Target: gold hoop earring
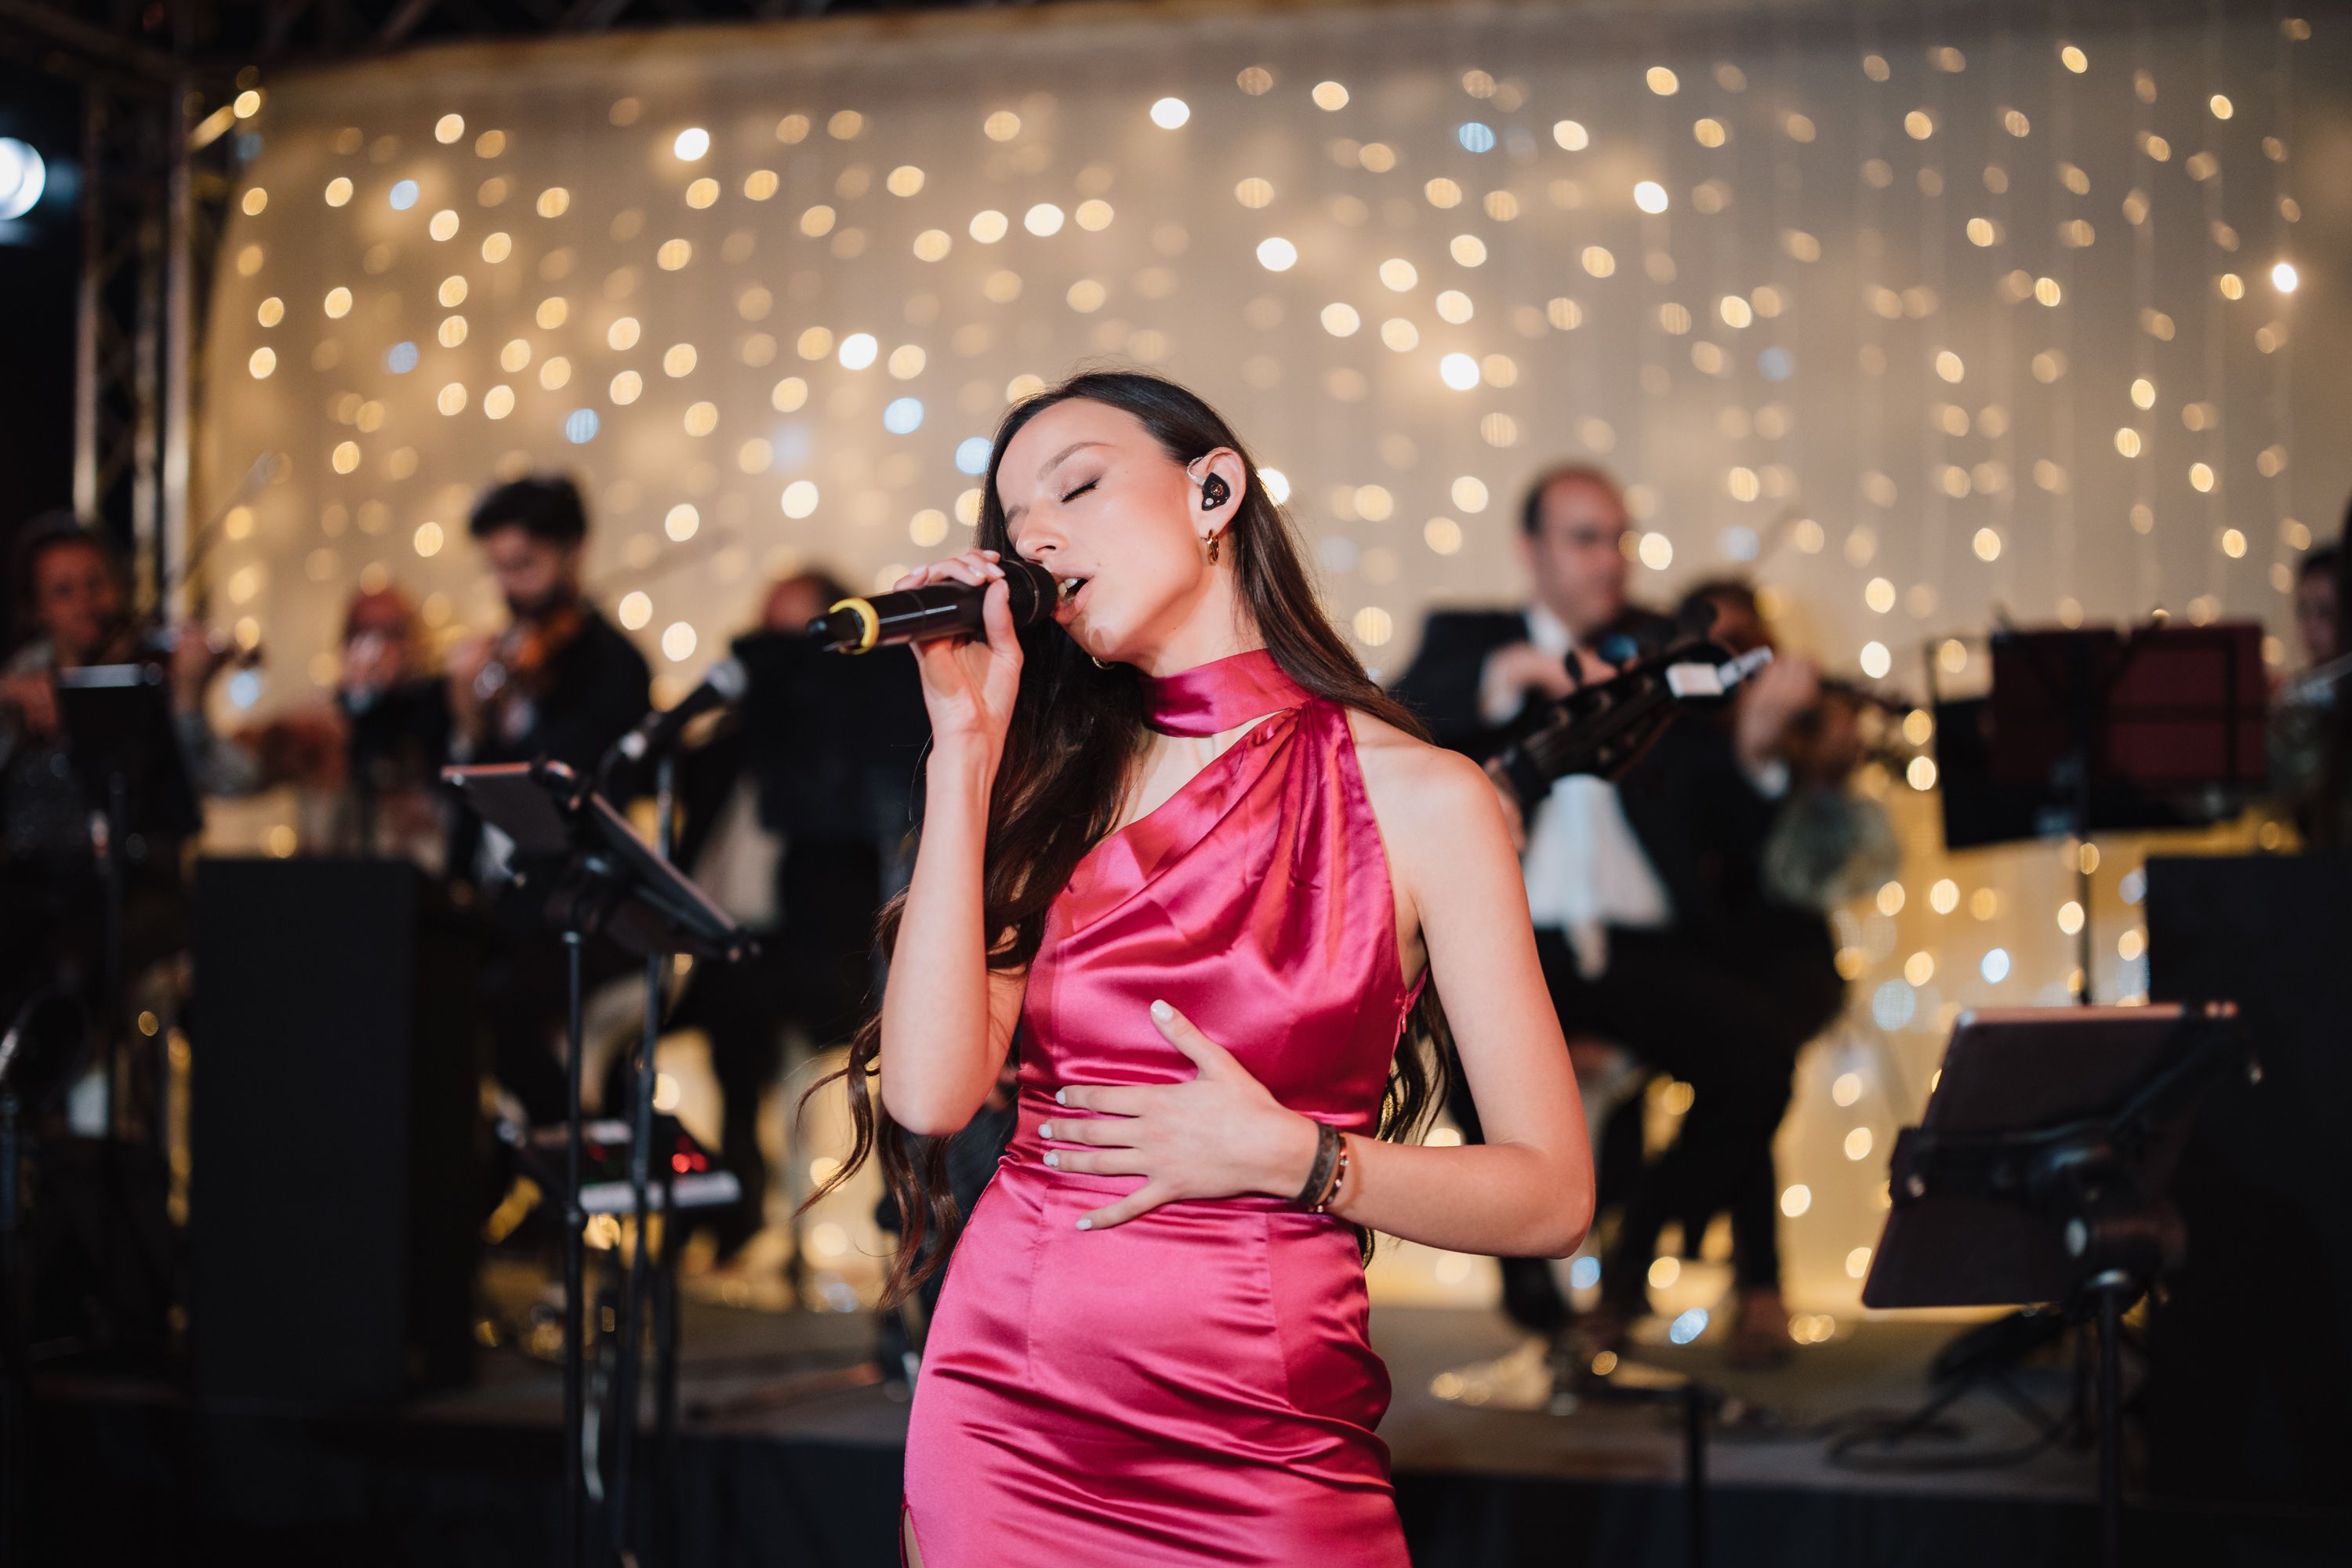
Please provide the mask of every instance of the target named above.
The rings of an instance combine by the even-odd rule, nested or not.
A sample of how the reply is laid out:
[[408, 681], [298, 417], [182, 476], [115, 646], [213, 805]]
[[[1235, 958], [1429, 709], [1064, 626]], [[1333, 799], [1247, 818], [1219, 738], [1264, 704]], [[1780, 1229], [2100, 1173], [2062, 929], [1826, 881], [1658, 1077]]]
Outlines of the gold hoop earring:
[[1089, 655], [1090, 661], [1099, 669], [1108, 670], [1114, 668], [1113, 664], [1103, 660], [1097, 656]]
[[1207, 561], [1212, 564], [1216, 563], [1219, 558], [1220, 535], [1212, 534], [1207, 542]]

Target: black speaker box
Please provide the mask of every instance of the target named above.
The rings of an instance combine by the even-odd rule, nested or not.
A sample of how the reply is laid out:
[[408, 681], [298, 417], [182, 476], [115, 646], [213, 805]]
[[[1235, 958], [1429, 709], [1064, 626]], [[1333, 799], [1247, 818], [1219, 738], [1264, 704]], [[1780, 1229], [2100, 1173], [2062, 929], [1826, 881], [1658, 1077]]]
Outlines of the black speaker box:
[[200, 1399], [330, 1407], [386, 1405], [423, 1387], [449, 1385], [468, 1376], [483, 1130], [478, 1110], [478, 1049], [472, 1020], [474, 947], [469, 926], [407, 862], [326, 859], [205, 859], [195, 875], [190, 1151], [189, 1327], [195, 1393]]
[[2261, 1074], [2227, 1077], [2206, 1098], [2171, 1190], [2187, 1228], [2187, 1263], [2158, 1297], [2149, 1321], [2148, 1451], [2152, 1496], [2341, 1506], [2352, 1444], [2352, 1215], [2344, 1165], [2347, 1116], [2352, 1116], [2352, 856], [2151, 858], [2147, 871], [2151, 996], [2170, 1001], [2234, 1000], [2242, 1006]]

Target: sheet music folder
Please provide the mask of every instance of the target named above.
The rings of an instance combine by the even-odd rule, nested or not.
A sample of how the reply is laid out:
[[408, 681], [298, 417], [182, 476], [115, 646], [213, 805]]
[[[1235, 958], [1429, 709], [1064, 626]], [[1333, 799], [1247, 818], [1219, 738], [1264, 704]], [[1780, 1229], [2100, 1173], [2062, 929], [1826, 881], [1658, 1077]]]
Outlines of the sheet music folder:
[[604, 796], [585, 787], [572, 769], [559, 762], [543, 759], [531, 763], [446, 767], [441, 777], [458, 790], [468, 806], [515, 841], [515, 864], [525, 879], [554, 883], [551, 897], [564, 898], [595, 916], [587, 923], [636, 956], [679, 952], [733, 963], [758, 951], [756, 940], [689, 879], [653, 850]]

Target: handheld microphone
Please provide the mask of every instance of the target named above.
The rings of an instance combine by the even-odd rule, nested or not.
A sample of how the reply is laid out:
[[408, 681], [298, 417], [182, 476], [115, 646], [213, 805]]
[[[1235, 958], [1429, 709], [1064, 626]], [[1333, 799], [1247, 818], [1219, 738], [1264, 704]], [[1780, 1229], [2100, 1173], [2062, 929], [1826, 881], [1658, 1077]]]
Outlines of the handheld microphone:
[[[821, 646], [835, 651], [859, 654], [879, 647], [947, 637], [984, 637], [983, 605], [985, 587], [951, 582], [840, 601], [809, 624], [808, 635]], [[1017, 632], [1050, 617], [1063, 596], [1063, 586], [1048, 569], [1019, 558], [1002, 559], [1013, 625]]]
[[674, 747], [688, 724], [704, 713], [739, 700], [749, 689], [749, 673], [740, 658], [730, 657], [712, 666], [700, 684], [670, 709], [651, 710], [637, 725], [610, 747], [599, 763], [598, 779], [610, 780], [622, 769], [658, 756]]

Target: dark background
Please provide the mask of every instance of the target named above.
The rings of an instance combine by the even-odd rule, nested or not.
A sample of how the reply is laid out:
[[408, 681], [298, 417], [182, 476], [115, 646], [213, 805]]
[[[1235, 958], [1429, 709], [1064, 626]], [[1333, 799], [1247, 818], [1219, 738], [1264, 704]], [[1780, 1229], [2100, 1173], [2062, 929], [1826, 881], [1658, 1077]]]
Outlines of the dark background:
[[70, 84], [0, 59], [0, 133], [34, 145], [49, 166], [50, 188], [30, 215], [0, 233], [0, 589], [5, 589], [5, 631], [0, 633], [0, 647], [13, 647], [19, 635], [16, 613], [20, 590], [13, 576], [13, 541], [23, 521], [43, 510], [71, 503], [75, 312], [79, 260], [79, 215], [58, 187], [68, 184], [79, 148], [77, 93]]

